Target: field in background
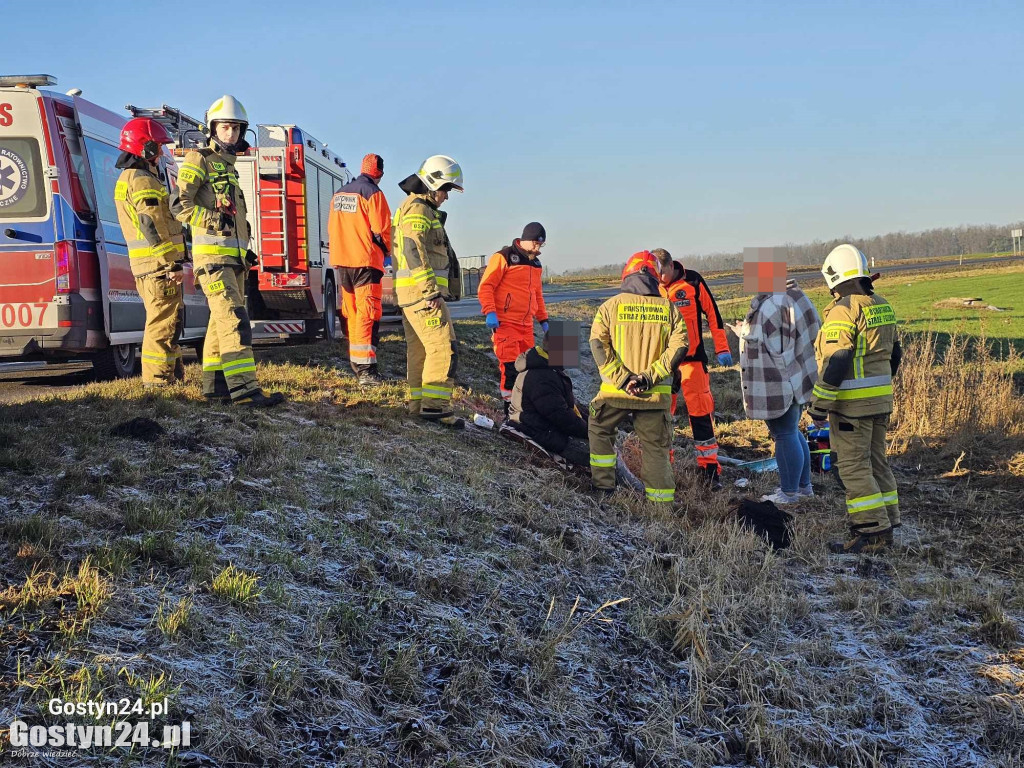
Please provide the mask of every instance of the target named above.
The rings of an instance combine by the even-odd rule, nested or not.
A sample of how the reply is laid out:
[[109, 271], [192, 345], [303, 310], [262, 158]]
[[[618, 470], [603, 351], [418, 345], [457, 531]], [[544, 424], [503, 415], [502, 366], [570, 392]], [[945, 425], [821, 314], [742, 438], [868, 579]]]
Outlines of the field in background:
[[[285, 389], [293, 402], [269, 413], [245, 413], [201, 402], [195, 365], [185, 384], [158, 396], [144, 394], [139, 380], [87, 386], [48, 400], [0, 407], [0, 737], [15, 715], [46, 725], [64, 721], [42, 712], [48, 699], [170, 698], [169, 723], [192, 721], [193, 746], [170, 757], [160, 750], [83, 752], [75, 765], [494, 766], [609, 768], [783, 766], [1014, 768], [1024, 762], [1024, 408], [1006, 362], [960, 342], [915, 336], [898, 382], [893, 448], [905, 521], [895, 553], [884, 557], [828, 557], [823, 542], [844, 532], [841, 495], [829, 479], [816, 479], [817, 496], [796, 513], [793, 548], [776, 554], [734, 524], [728, 497], [770, 491], [773, 477], [752, 475], [751, 484], [710, 497], [696, 487], [687, 428], [677, 430], [678, 509], [665, 516], [624, 491], [598, 506], [586, 487], [487, 432], [447, 432], [404, 417], [402, 385], [361, 393], [337, 344], [261, 349], [258, 374], [266, 387]], [[457, 406], [496, 416], [495, 373], [486, 328], [476, 319], [456, 324], [462, 343]], [[712, 370], [722, 448], [733, 456], [767, 456], [772, 447], [763, 423], [743, 420], [736, 368]], [[934, 281], [880, 287], [903, 318], [926, 312]], [[1022, 279], [1021, 270], [949, 282], [951, 296], [983, 295]], [[109, 436], [109, 427], [141, 414], [156, 419], [166, 432], [153, 443]], [[405, 368], [401, 333], [384, 331], [380, 360], [392, 376]], [[585, 350], [573, 380], [584, 399], [597, 388], [593, 362]], [[595, 303], [559, 304], [559, 314], [590, 323]], [[68, 765], [67, 759], [18, 760], [2, 755], [9, 765]], [[635, 438], [624, 435], [623, 453], [636, 462]]]

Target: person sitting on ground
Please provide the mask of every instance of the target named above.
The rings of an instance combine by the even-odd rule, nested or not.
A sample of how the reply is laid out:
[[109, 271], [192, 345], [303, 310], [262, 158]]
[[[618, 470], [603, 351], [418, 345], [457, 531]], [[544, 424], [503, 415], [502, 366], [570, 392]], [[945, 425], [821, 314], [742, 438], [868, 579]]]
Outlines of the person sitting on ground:
[[[580, 323], [576, 321], [551, 320], [541, 344], [520, 354], [514, 363], [517, 373], [510, 403], [509, 417], [498, 431], [507, 436], [515, 437], [514, 433], [520, 433], [548, 452], [562, 458], [571, 466], [589, 472], [590, 468], [587, 410], [577, 404], [571, 380], [564, 369], [579, 365], [579, 343]], [[617, 482], [643, 492], [644, 486], [618, 457], [616, 467]]]
[[532, 347], [519, 355], [515, 361], [516, 378], [510, 402], [509, 421], [512, 427], [532, 439], [547, 451], [561, 455], [574, 465], [589, 467], [588, 427], [585, 410], [576, 405], [572, 382], [563, 368], [578, 366], [579, 321], [549, 321], [549, 330], [544, 333], [542, 346]]

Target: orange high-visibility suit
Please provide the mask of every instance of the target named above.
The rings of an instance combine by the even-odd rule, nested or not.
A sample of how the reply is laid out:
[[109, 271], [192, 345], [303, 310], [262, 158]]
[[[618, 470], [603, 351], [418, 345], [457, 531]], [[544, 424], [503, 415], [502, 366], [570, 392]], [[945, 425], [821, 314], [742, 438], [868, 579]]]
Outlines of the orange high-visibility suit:
[[707, 318], [716, 353], [730, 352], [722, 318], [714, 298], [702, 276], [693, 270], [686, 270], [678, 261], [674, 261], [675, 281], [660, 290], [680, 312], [685, 322], [689, 344], [687, 352], [674, 378], [671, 410], [675, 413], [679, 389], [681, 389], [687, 409], [695, 444], [698, 466], [710, 472], [719, 473], [718, 446], [713, 424], [714, 405], [707, 369], [708, 356], [704, 346], [702, 315]]
[[363, 173], [333, 195], [328, 226], [330, 263], [339, 269], [339, 312], [347, 322], [350, 363], [356, 374], [376, 370], [376, 350], [379, 339], [379, 323], [382, 314], [381, 289], [385, 257], [390, 255], [392, 245], [391, 214], [386, 198], [372, 177]]
[[506, 404], [510, 402], [516, 378], [515, 361], [518, 356], [534, 346], [534, 317], [538, 323], [545, 323], [548, 319], [542, 292], [542, 266], [540, 260], [519, 249], [518, 240], [492, 255], [478, 288], [478, 293], [482, 314], [496, 313], [500, 324], [492, 336], [493, 349], [499, 363], [499, 388], [502, 399]]

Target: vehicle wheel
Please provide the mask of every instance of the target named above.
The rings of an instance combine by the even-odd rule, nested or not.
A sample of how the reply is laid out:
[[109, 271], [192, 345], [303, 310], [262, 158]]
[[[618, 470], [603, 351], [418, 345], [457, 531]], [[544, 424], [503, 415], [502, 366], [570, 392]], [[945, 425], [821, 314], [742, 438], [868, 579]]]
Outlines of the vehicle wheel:
[[139, 361], [135, 344], [122, 344], [120, 345], [112, 345], [97, 353], [92, 359], [93, 368], [97, 379], [101, 381], [106, 381], [129, 378], [136, 375]]
[[324, 305], [323, 322], [324, 326], [323, 333], [323, 338], [329, 342], [334, 342], [338, 340], [338, 325], [337, 302], [337, 296], [333, 281], [328, 280], [326, 284], [324, 299]]

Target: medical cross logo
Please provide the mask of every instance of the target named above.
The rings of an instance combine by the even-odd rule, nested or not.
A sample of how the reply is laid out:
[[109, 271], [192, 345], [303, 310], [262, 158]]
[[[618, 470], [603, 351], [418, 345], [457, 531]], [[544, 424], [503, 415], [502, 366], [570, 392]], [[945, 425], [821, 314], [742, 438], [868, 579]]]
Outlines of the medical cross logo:
[[29, 181], [28, 167], [21, 157], [7, 149], [0, 148], [0, 208], [11, 206], [18, 202], [24, 195], [27, 190]]

